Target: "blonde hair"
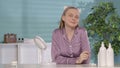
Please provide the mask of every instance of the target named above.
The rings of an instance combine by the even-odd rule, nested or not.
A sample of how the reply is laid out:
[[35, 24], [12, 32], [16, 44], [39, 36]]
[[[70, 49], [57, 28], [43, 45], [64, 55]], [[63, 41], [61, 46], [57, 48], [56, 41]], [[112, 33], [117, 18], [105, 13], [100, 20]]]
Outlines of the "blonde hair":
[[65, 24], [63, 20], [62, 19], [62, 18], [66, 13], [69, 9], [75, 9], [79, 11], [78, 8], [70, 6], [71, 7], [66, 7], [64, 10], [63, 14], [62, 14], [60, 22], [59, 29], [61, 29], [65, 27]]

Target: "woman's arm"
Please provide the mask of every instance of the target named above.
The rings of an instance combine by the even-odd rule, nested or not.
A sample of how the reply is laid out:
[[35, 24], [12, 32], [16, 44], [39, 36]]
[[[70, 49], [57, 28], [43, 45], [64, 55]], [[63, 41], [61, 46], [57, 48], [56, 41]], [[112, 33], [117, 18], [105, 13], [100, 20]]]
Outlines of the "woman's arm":
[[90, 46], [88, 37], [87, 32], [85, 29], [83, 29], [81, 37], [81, 42], [82, 52], [87, 51], [88, 51], [89, 55], [88, 53], [88, 59], [82, 62], [84, 64], [88, 64], [90, 61], [91, 52], [90, 54], [91, 50], [90, 52]]

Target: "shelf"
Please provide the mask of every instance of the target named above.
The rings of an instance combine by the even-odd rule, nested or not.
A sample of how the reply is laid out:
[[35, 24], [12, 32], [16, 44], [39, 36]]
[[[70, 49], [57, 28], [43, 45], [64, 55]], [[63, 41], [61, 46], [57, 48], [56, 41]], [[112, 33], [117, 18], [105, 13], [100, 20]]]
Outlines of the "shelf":
[[[0, 64], [9, 64], [13, 62], [14, 61], [18, 61], [18, 64], [39, 64], [40, 62], [40, 51], [36, 45], [31, 43], [0, 43]], [[51, 46], [50, 45], [52, 44], [48, 43], [46, 44], [49, 45], [45, 51], [44, 50], [45, 55], [44, 53], [44, 59], [43, 57], [44, 62], [48, 62], [49, 61], [50, 63], [51, 59]]]

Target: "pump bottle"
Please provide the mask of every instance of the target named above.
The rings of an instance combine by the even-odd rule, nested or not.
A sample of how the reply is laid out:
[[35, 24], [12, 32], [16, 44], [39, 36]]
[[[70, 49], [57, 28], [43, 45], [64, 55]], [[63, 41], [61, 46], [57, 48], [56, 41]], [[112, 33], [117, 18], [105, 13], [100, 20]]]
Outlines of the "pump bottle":
[[109, 46], [107, 50], [106, 62], [107, 66], [114, 66], [114, 54], [113, 50], [111, 46], [111, 43], [109, 43]]
[[103, 42], [102, 42], [101, 46], [99, 50], [98, 57], [98, 66], [106, 66], [106, 49]]

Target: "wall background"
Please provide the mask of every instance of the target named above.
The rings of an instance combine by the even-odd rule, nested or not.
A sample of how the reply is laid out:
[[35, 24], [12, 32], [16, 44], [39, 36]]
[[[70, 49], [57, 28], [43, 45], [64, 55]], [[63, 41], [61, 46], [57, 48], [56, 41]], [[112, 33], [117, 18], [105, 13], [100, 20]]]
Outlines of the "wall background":
[[[80, 7], [82, 12], [81, 11], [80, 18], [80, 25], [83, 26], [82, 21], [82, 20], [86, 18], [87, 15], [91, 12], [90, 8], [100, 2], [112, 1], [117, 9], [118, 14], [120, 14], [120, 0], [0, 0], [0, 42], [3, 42], [4, 38], [4, 34], [9, 33], [13, 33], [17, 34], [17, 37], [29, 38], [33, 38], [37, 35], [41, 36], [46, 42], [51, 42], [52, 31], [56, 28], [58, 27], [61, 15], [63, 11], [63, 7], [67, 5], [68, 6], [73, 6]], [[118, 63], [120, 63], [120, 56], [116, 56], [115, 62]], [[93, 59], [91, 62], [95, 62], [94, 59], [94, 56], [92, 56], [92, 60]], [[92, 40], [91, 42], [91, 49], [92, 47]]]

